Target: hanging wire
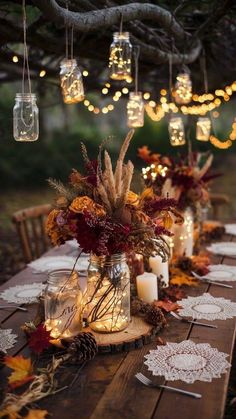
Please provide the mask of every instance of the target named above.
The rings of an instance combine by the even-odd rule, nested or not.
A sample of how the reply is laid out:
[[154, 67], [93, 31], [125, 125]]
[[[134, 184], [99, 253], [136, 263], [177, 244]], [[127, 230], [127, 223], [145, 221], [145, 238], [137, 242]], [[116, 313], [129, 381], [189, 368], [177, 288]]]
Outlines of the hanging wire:
[[173, 75], [173, 66], [172, 57], [174, 46], [174, 40], [175, 39], [171, 38], [171, 50], [169, 54], [169, 102], [172, 102], [172, 91]]
[[71, 60], [73, 60], [73, 55], [74, 55], [73, 51], [74, 47], [74, 27], [72, 24], [71, 29]]
[[135, 64], [135, 93], [139, 92], [138, 91], [138, 77], [139, 63], [140, 47], [141, 46], [135, 46], [134, 48]]
[[121, 34], [123, 30], [123, 14], [121, 11], [120, 25], [119, 29], [119, 33]]
[[25, 90], [25, 69], [27, 69], [27, 73], [28, 83], [29, 93], [31, 97], [31, 83], [30, 74], [28, 57], [27, 38], [27, 31], [26, 27], [27, 23], [26, 18], [26, 13], [25, 0], [22, 0], [22, 4], [23, 24], [23, 46], [24, 44], [23, 51], [23, 62], [22, 81], [22, 94], [24, 94]]
[[66, 55], [66, 59], [68, 59], [68, 54], [69, 56], [68, 51], [68, 10], [69, 12], [68, 4], [68, 0], [66, 0], [66, 9], [65, 26], [65, 41]]
[[[209, 89], [208, 83], [208, 79], [206, 63], [206, 59], [205, 48], [202, 49], [203, 53], [201, 62], [202, 64], [203, 77], [204, 83], [204, 87], [205, 93], [208, 93], [208, 87]], [[214, 136], [216, 136], [217, 135], [215, 130], [214, 123], [211, 110], [210, 112], [209, 110], [209, 117], [211, 121], [211, 126]]]

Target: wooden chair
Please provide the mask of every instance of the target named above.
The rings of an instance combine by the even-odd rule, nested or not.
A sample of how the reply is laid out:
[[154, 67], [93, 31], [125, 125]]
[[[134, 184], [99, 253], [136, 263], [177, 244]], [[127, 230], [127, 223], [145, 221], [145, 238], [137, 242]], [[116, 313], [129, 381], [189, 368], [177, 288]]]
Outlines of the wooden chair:
[[37, 258], [41, 256], [50, 246], [50, 242], [45, 232], [45, 223], [46, 217], [49, 213], [51, 209], [51, 205], [45, 204], [20, 210], [14, 213], [12, 217], [12, 220], [16, 227], [17, 233], [19, 237], [21, 244], [25, 263], [28, 263]]
[[213, 214], [213, 218], [217, 220], [218, 218], [219, 220], [220, 212], [220, 208], [225, 205], [228, 205], [230, 201], [228, 196], [224, 194], [212, 193], [210, 195], [211, 203]]

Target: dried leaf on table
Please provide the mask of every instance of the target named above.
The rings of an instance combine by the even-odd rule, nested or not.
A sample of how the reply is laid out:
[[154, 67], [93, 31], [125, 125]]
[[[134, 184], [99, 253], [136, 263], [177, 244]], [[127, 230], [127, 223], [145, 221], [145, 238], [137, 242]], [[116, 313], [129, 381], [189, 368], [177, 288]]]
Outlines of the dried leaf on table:
[[44, 418], [48, 415], [48, 411], [47, 410], [31, 409], [30, 409], [27, 415], [27, 416], [24, 417], [24, 419], [46, 419]]
[[167, 312], [174, 311], [179, 310], [177, 309], [183, 308], [179, 304], [170, 300], [163, 301], [159, 300], [155, 300], [154, 303], [155, 306], [160, 308]]
[[11, 388], [15, 388], [20, 386], [32, 380], [34, 376], [33, 375], [33, 369], [32, 365], [31, 360], [30, 358], [24, 358], [23, 356], [19, 355], [14, 357], [8, 356], [5, 357], [5, 365], [13, 370], [11, 374], [8, 378], [8, 382]]
[[170, 268], [171, 280], [171, 284], [173, 285], [177, 285], [182, 286], [180, 285], [197, 286], [199, 283], [200, 282], [193, 277], [189, 275], [188, 275], [179, 269], [177, 268], [172, 267]]
[[36, 353], [40, 354], [43, 350], [48, 348], [51, 344], [50, 340], [52, 339], [50, 332], [46, 330], [46, 328], [43, 324], [39, 324], [36, 330], [31, 333], [28, 344], [31, 349]]

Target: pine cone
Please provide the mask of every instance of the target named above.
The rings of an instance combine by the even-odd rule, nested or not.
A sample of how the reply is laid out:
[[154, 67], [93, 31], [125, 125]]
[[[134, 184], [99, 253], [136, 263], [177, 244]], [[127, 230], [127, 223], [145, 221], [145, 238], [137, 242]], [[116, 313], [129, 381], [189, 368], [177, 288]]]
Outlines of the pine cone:
[[146, 314], [150, 308], [150, 304], [146, 303], [142, 300], [137, 297], [136, 297], [132, 299], [131, 304], [131, 314], [134, 315], [146, 315]]
[[153, 305], [151, 305], [151, 306], [147, 313], [145, 317], [145, 320], [149, 323], [155, 326], [159, 326], [158, 325], [162, 326], [166, 325], [166, 320], [164, 315], [161, 309], [158, 308]]
[[1, 349], [0, 352], [0, 367], [1, 369], [4, 365], [4, 359], [6, 355]]
[[98, 349], [96, 341], [92, 333], [88, 332], [83, 332], [73, 338], [73, 340], [68, 341], [63, 339], [62, 342], [63, 346], [67, 348], [68, 353], [71, 354], [71, 361], [74, 362], [82, 362], [87, 361], [93, 359], [96, 354], [98, 351]]
[[176, 267], [180, 269], [184, 272], [188, 273], [192, 271], [190, 270], [193, 270], [193, 264], [191, 258], [190, 258], [186, 256], [183, 256], [179, 258], [177, 262]]

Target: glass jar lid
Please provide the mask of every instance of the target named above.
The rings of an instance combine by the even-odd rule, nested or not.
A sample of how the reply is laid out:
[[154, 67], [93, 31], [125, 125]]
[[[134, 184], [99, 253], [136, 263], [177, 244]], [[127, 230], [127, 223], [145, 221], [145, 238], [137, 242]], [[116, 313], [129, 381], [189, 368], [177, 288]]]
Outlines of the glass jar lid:
[[28, 101], [34, 101], [38, 98], [37, 97], [35, 93], [16, 93], [15, 99], [17, 100]]
[[122, 40], [129, 40], [130, 35], [129, 32], [114, 32], [113, 34], [113, 38], [115, 41]]
[[79, 281], [78, 283], [79, 277], [77, 271], [70, 269], [57, 269], [49, 272], [48, 275], [47, 283], [52, 285], [65, 286], [66, 286], [67, 290], [68, 288], [72, 288], [76, 285], [79, 285]]

